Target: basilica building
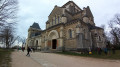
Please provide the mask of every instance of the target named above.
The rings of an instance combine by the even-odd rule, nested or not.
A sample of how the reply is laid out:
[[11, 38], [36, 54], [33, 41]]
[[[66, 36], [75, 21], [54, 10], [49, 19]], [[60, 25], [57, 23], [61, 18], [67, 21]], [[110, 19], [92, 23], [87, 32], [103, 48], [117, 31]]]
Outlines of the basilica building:
[[96, 47], [104, 48], [105, 46], [105, 40], [104, 33], [104, 29], [101, 28], [96, 26], [94, 20], [94, 18], [89, 6], [85, 7], [82, 9], [78, 6], [72, 1], [67, 2], [67, 3], [60, 7], [60, 6], [55, 5], [54, 8], [50, 14], [49, 13], [48, 19], [46, 23], [46, 29], [44, 30], [41, 29], [38, 23], [34, 22], [30, 27], [28, 30], [28, 36], [26, 41], [26, 45], [28, 48], [28, 46], [32, 47], [36, 49], [46, 50], [48, 51], [52, 51], [52, 50], [56, 51], [69, 50], [67, 51], [74, 50], [79, 50], [93, 48], [98, 48]]

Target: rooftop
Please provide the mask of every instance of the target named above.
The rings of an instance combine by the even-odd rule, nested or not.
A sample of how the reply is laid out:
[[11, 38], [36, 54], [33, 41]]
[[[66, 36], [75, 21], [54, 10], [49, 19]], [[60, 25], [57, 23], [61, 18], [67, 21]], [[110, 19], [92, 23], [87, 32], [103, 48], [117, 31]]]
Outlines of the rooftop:
[[34, 22], [32, 26], [29, 26], [36, 29], [40, 29], [41, 31], [41, 29], [38, 23]]

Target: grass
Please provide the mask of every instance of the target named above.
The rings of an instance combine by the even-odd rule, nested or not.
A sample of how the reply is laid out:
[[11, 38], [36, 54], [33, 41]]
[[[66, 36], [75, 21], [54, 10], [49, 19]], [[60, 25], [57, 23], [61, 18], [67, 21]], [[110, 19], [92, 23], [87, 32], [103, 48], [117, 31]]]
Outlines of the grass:
[[11, 67], [10, 63], [11, 61], [11, 52], [14, 50], [8, 49], [0, 49], [0, 67]]
[[87, 54], [82, 54], [74, 52], [57, 52], [57, 54], [69, 55], [76, 56], [89, 57], [103, 59], [109, 59], [116, 60], [120, 60], [120, 50], [116, 50], [116, 53], [114, 54], [112, 54], [112, 51], [108, 51], [110, 52], [106, 55], [103, 51], [100, 56], [99, 54], [98, 56], [98, 53], [96, 52], [92, 52], [92, 54], [91, 55]]

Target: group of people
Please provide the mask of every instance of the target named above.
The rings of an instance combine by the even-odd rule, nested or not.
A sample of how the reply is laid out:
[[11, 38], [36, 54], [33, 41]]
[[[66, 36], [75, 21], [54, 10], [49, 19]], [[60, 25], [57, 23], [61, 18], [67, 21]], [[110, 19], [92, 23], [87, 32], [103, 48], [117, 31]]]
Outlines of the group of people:
[[26, 47], [23, 47], [21, 48], [24, 53], [25, 48]]
[[[108, 47], [102, 48], [98, 47], [97, 50], [96, 50], [99, 55], [101, 55], [103, 51], [106, 55], [109, 54], [111, 50], [112, 54], [115, 54], [116, 53], [115, 49], [116, 50], [114, 46], [110, 46], [112, 47]], [[89, 51], [89, 55], [92, 54], [92, 51], [90, 47], [88, 50]]]
[[[109, 50], [106, 46], [106, 48], [102, 48], [98, 47], [97, 50], [97, 51], [100, 56], [103, 51], [105, 51], [103, 52], [107, 55], [109, 53], [110, 49]], [[27, 55], [25, 56], [30, 56], [30, 52], [35, 52], [35, 49], [30, 47], [27, 47]], [[111, 47], [112, 53], [115, 54], [115, 47]], [[89, 49], [89, 54], [92, 54], [90, 47]], [[24, 48], [22, 48], [23, 53], [24, 52]]]
[[[101, 49], [99, 46], [97, 49], [99, 55], [101, 55], [101, 54], [103, 50], [106, 55], [109, 53], [110, 49], [110, 48], [106, 48], [108, 47]], [[115, 47], [113, 46], [112, 45], [111, 49], [113, 54], [115, 54]]]

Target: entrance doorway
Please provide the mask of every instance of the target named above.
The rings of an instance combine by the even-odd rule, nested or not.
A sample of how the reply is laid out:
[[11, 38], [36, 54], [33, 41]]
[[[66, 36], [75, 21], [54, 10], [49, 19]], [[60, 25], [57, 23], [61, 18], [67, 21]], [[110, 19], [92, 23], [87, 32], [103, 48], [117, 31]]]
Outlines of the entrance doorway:
[[52, 42], [52, 49], [56, 49], [57, 40], [55, 39], [53, 39]]
[[37, 51], [38, 44], [38, 40], [36, 40], [36, 49]]

